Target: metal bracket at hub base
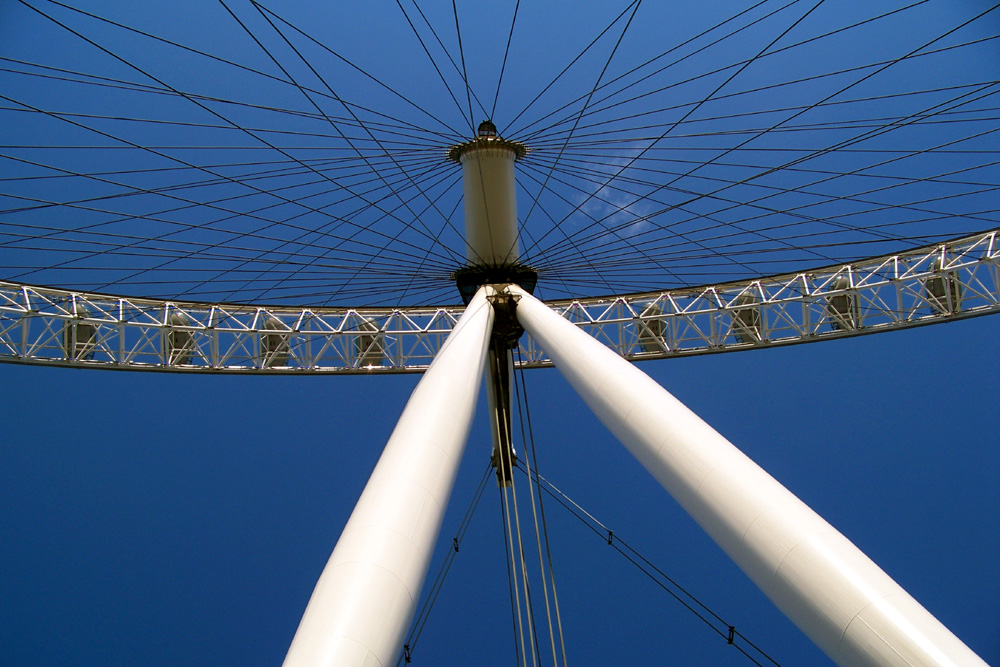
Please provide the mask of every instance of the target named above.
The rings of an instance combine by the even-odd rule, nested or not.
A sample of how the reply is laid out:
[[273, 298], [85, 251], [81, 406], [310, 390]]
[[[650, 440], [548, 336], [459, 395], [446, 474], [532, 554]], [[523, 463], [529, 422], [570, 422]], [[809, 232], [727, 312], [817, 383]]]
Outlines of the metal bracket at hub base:
[[518, 346], [518, 342], [525, 331], [516, 318], [516, 305], [521, 296], [511, 294], [505, 290], [499, 290], [487, 298], [494, 310], [494, 324], [491, 336], [491, 349], [495, 349], [497, 352], [515, 350]]
[[498, 483], [501, 487], [511, 486], [513, 470], [517, 460], [512, 434], [512, 380], [514, 369], [512, 351], [518, 347], [518, 341], [525, 331], [516, 318], [516, 305], [521, 296], [509, 293], [508, 285], [497, 285], [493, 293], [487, 297], [494, 310], [494, 321], [489, 348], [487, 375], [489, 383], [489, 391], [493, 437], [493, 447], [491, 462], [496, 472]]
[[512, 263], [495, 266], [477, 265], [469, 265], [459, 268], [451, 274], [451, 278], [455, 281], [463, 301], [467, 305], [480, 286], [487, 284], [503, 285], [512, 283], [518, 285], [528, 292], [533, 294], [537, 281], [537, 272], [530, 267], [519, 263]]

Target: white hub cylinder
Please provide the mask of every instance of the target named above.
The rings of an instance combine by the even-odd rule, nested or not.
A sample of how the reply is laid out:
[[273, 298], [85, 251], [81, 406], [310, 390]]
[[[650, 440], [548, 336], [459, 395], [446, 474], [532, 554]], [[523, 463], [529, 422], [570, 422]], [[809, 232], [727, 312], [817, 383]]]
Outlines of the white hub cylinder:
[[463, 172], [463, 187], [467, 260], [469, 264], [483, 266], [501, 266], [515, 262], [519, 256], [514, 163], [524, 151], [522, 145], [495, 137], [481, 137], [453, 149], [452, 157], [461, 163]]
[[987, 667], [971, 650], [836, 529], [648, 376], [517, 286], [508, 289], [520, 298], [516, 310], [518, 321], [547, 354], [596, 415], [785, 615], [841, 667], [883, 667], [946, 666]]

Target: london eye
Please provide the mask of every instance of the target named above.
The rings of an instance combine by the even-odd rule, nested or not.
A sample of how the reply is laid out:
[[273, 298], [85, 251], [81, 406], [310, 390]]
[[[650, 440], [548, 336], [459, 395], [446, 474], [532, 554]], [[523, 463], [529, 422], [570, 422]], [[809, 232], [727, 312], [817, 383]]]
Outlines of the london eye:
[[[4, 575], [5, 663], [177, 663], [179, 653], [204, 664], [274, 662], [284, 657], [325, 563], [372, 471], [412, 390], [408, 414], [442, 415], [428, 427], [402, 420], [397, 431], [457, 438], [455, 491], [445, 473], [433, 551], [403, 569], [451, 567], [419, 644], [393, 645], [391, 662], [512, 664], [631, 661], [709, 651], [711, 665], [825, 660], [673, 502], [658, 479], [730, 555], [733, 549], [639, 443], [622, 450], [600, 422], [628, 443], [646, 422], [632, 403], [618, 416], [611, 407], [644, 381], [602, 361], [592, 347], [559, 347], [582, 333], [652, 377], [855, 543], [983, 660], [997, 659], [995, 443], [996, 318], [978, 317], [1000, 311], [998, 51], [1000, 8], [978, 3], [713, 3], [696, 9], [639, 2], [578, 6], [396, 2], [348, 9], [309, 3], [218, 2], [143, 6], [27, 0], [1, 9], [0, 359], [6, 392]], [[398, 610], [378, 588], [346, 614], [402, 626], [411, 641], [431, 583]], [[660, 589], [653, 596], [635, 581], [661, 568], [721, 622], [716, 627]], [[743, 470], [735, 480], [695, 484], [722, 517], [740, 514], [739, 484], [757, 474]], [[513, 540], [521, 528], [545, 565], [531, 585]], [[832, 631], [787, 611], [800, 602], [761, 586], [814, 639]], [[479, 327], [479, 349], [447, 362], [461, 328]], [[545, 498], [544, 543], [525, 503]], [[747, 521], [754, 531], [789, 501], [778, 499]], [[675, 426], [688, 418], [657, 403], [649, 412]], [[827, 572], [800, 597], [810, 603], [831, 585]], [[401, 491], [397, 506], [373, 511], [398, 518], [413, 501]], [[395, 479], [371, 497], [386, 498], [404, 485]], [[772, 493], [748, 481], [750, 501]], [[522, 508], [511, 519], [511, 497], [520, 487]], [[549, 529], [573, 546], [547, 545]]]

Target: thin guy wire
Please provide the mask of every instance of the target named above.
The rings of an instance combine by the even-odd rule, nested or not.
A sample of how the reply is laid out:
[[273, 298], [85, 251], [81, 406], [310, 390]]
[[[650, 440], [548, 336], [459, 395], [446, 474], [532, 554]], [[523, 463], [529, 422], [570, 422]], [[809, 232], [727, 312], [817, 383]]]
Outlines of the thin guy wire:
[[[448, 550], [446, 557], [433, 582], [426, 598], [412, 625], [410, 632], [405, 642], [410, 657], [420, 637], [453, 562], [481, 499], [491, 472], [491, 465], [487, 464], [482, 477], [475, 491], [471, 502], [453, 539], [453, 548]], [[408, 663], [407, 653], [403, 653], [397, 662], [397, 667], [404, 661]]]
[[[728, 629], [734, 627], [675, 581], [621, 538], [618, 534], [608, 528], [546, 479], [536, 474], [541, 488], [579, 520], [652, 580], [695, 616], [721, 637], [728, 639]], [[769, 662], [779, 667], [779, 663], [750, 641], [746, 642]], [[692, 603], [725, 627], [727, 631], [721, 630], [709, 619], [691, 605]], [[757, 665], [762, 665], [737, 644], [733, 643], [734, 648]], [[665, 581], [678, 590], [679, 594], [663, 583]], [[681, 594], [692, 602], [690, 603], [681, 598]], [[745, 639], [743, 633], [733, 633]], [[519, 467], [523, 474], [525, 469]]]
[[502, 513], [504, 517], [505, 539], [505, 552], [507, 559], [510, 587], [513, 592], [513, 599], [516, 616], [515, 641], [520, 643], [520, 659], [526, 667], [528, 663], [524, 637], [524, 624], [521, 612], [520, 595], [515, 554], [514, 553], [514, 540], [511, 527], [510, 512], [507, 488], [501, 484], [499, 488], [502, 505]]
[[[535, 473], [538, 474], [537, 449], [533, 435], [523, 363], [520, 346], [517, 349], [519, 366], [516, 370], [517, 378], [515, 385], [518, 408], [519, 419], [523, 441], [527, 447], [530, 443], [531, 452]], [[542, 496], [539, 489], [538, 494], [539, 511], [541, 515], [542, 529], [551, 585], [563, 667], [568, 667], [565, 642], [554, 572], [554, 567]], [[549, 618], [550, 640], [553, 644], [553, 658], [556, 662], [554, 640], [552, 636], [551, 618]], [[548, 599], [546, 591], [546, 605], [548, 614]], [[541, 561], [541, 547], [539, 543], [539, 555]], [[531, 483], [531, 477], [529, 473], [529, 490]], [[545, 576], [543, 571], [542, 578], [544, 584]], [[535, 484], [537, 489], [538, 485], [536, 477]]]

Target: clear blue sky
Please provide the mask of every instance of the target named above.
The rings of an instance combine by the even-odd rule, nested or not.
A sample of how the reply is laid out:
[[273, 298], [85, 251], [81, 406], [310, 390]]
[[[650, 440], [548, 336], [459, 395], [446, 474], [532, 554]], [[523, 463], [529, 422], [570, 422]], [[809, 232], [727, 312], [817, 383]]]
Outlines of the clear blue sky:
[[[0, 508], [0, 663], [7, 665], [274, 665], [281, 661], [318, 576], [417, 377], [244, 377], [85, 371], [0, 364]], [[989, 663], [1000, 664], [1000, 449], [997, 435], [998, 317], [988, 317], [901, 332], [768, 350], [644, 363], [643, 368], [848, 536]], [[784, 666], [830, 664], [743, 576], [585, 409], [555, 370], [526, 373], [541, 472]], [[592, 533], [550, 503], [547, 511], [570, 664], [750, 665]], [[491, 482], [413, 657], [416, 665], [514, 665], [498, 497]], [[460, 127], [464, 119], [444, 91], [393, 2], [348, 9], [312, 2], [281, 7], [293, 22], [363, 60], [365, 65]], [[626, 5], [548, 3], [542, 10], [525, 2], [495, 120], [501, 127]], [[735, 82], [738, 89], [900, 55], [899, 33], [917, 45], [988, 8], [988, 3], [931, 3], [911, 20], [849, 31], [850, 40], [819, 43]], [[92, 11], [249, 65], [265, 68], [260, 52], [213, 3], [146, 5], [88, 2]], [[49, 117], [5, 113], [3, 178], [33, 174], [23, 158], [91, 172], [142, 165], [111, 151], [72, 151], [85, 141]], [[274, 98], [288, 105], [288, 92], [237, 74], [132, 39], [77, 16], [72, 25], [109, 42], [136, 62], [194, 90], [266, 105]], [[133, 80], [139, 78], [12, 2], [0, 5], [0, 55]], [[733, 3], [710, 2], [691, 9], [643, 3], [609, 70], [613, 74], [739, 11]], [[491, 15], [460, 6], [468, 66], [484, 104], [490, 106], [514, 3], [500, 3]], [[962, 84], [1000, 79], [989, 41], [981, 48], [881, 82], [856, 96], [933, 86], [960, 70]], [[488, 460], [489, 445], [482, 401], [431, 571], [435, 574]], [[1, 93], [53, 110], [108, 114], [107, 103], [83, 87], [61, 88], [50, 79], [7, 75]], [[738, 61], [764, 47], [814, 4], [799, 2], [711, 57], [677, 67], [684, 74]], [[789, 37], [805, 37], [898, 7], [896, 3], [849, 3], [815, 10]], [[547, 95], [565, 101], [589, 91], [617, 38], [614, 31]], [[340, 68], [335, 79], [371, 107], [422, 122], [391, 96]], [[826, 89], [804, 86], [743, 98], [751, 110], [816, 102]], [[64, 191], [5, 181], [3, 193], [66, 200], [105, 190], [78, 179], [63, 182]], [[128, 114], [196, 120], [177, 100], [138, 97]], [[983, 216], [903, 231], [942, 236], [998, 225]], [[0, 255], [6, 279], [52, 256], [16, 254], [5, 235]], [[435, 3], [426, 11], [450, 49], [455, 41], [451, 3]], [[956, 137], [945, 123], [899, 141], [923, 148]], [[96, 281], [95, 274], [53, 272], [20, 279], [64, 283]], [[44, 213], [60, 224], [93, 213], [57, 206]], [[999, 32], [995, 14], [974, 25], [969, 40]], [[888, 176], [947, 170], [912, 160]], [[847, 153], [812, 166], [847, 171], [855, 164]], [[89, 119], [86, 124], [127, 136], [127, 123]], [[182, 140], [213, 146], [219, 137], [189, 129]], [[756, 124], [757, 117], [716, 121], [713, 131]], [[897, 101], [857, 110], [856, 116], [891, 114]], [[222, 157], [203, 148], [184, 154], [205, 165]], [[966, 212], [987, 209], [986, 200], [958, 199]], [[682, 88], [674, 93], [685, 102], [712, 88]], [[996, 185], [997, 173], [980, 167], [975, 178]], [[1, 227], [42, 221], [6, 215]], [[778, 253], [771, 268], [790, 262], [808, 260]], [[940, 159], [955, 170], [970, 165], [953, 156]], [[14, 150], [29, 144], [61, 145], [62, 149]], [[986, 152], [997, 149], [992, 134], [977, 144]], [[240, 17], [253, 16], [246, 4], [230, 3]], [[242, 123], [269, 122], [246, 111]], [[549, 229], [536, 211], [536, 235]], [[998, 128], [987, 114], [976, 128]], [[285, 63], [292, 57], [270, 41]], [[764, 2], [760, 14], [783, 5]]]
[[[244, 378], [77, 371], [4, 365], [2, 496], [0, 643], [4, 664], [266, 665], [281, 661], [313, 585], [416, 378]], [[1000, 360], [995, 317], [793, 348], [643, 364], [661, 382], [851, 538], [988, 662], [1000, 660], [998, 475], [1000, 464], [994, 413]], [[527, 373], [542, 473], [785, 665], [820, 665], [826, 660], [754, 588], [590, 415], [554, 370]], [[554, 557], [572, 664], [745, 664], [744, 660], [591, 533], [550, 505]], [[416, 652], [415, 664], [513, 664], [498, 498], [491, 483]], [[479, 413], [441, 540], [449, 544], [489, 456], [483, 412]]]

